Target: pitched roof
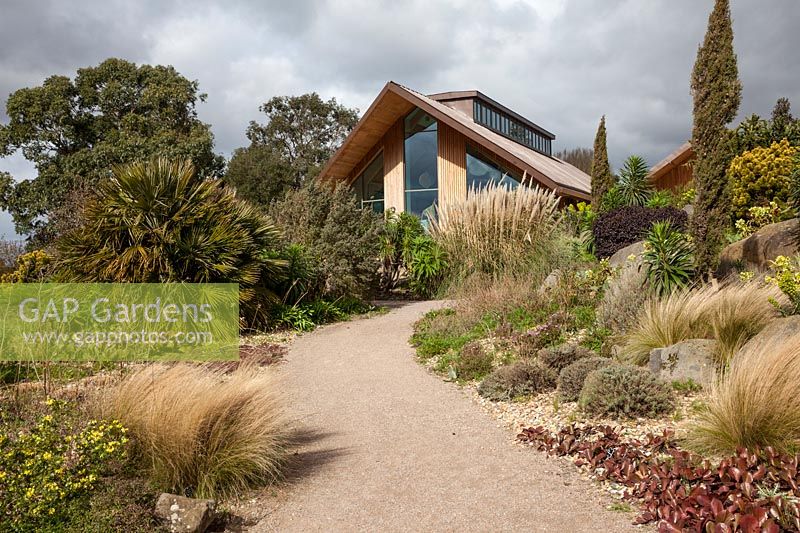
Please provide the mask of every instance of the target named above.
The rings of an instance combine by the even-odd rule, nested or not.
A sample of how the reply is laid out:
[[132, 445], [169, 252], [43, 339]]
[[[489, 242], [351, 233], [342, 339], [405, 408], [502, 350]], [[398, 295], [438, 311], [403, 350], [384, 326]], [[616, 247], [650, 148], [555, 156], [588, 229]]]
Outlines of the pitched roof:
[[694, 153], [691, 146], [691, 142], [687, 141], [657, 164], [651, 168], [648, 178], [651, 182], [656, 182], [671, 171], [671, 170], [684, 164], [694, 157]]
[[391, 81], [386, 85], [340, 148], [328, 162], [319, 174], [322, 179], [333, 179], [345, 177], [378, 141], [394, 122], [415, 107], [422, 109], [436, 119], [458, 131], [468, 139], [528, 173], [535, 180], [563, 195], [584, 199], [590, 198], [591, 187], [589, 175], [558, 158], [545, 155], [511, 140], [473, 121], [471, 117], [432, 98]]

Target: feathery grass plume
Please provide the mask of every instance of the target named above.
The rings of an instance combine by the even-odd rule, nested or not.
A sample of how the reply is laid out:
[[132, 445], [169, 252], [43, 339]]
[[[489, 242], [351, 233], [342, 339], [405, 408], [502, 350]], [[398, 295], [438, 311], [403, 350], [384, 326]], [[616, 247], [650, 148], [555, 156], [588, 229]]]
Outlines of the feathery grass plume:
[[152, 365], [132, 373], [96, 399], [96, 407], [103, 416], [120, 421], [130, 432], [145, 467], [149, 469], [152, 479], [161, 489], [180, 493], [189, 490], [197, 497], [225, 497], [234, 496], [253, 486], [268, 484], [279, 477], [284, 459], [287, 434], [282, 412], [282, 403], [270, 375], [256, 367], [241, 367], [229, 375], [203, 367], [181, 364], [169, 367]]
[[725, 454], [735, 452], [738, 447], [746, 447], [752, 450], [756, 446], [771, 446], [779, 451], [793, 453], [800, 449], [800, 333], [790, 338], [776, 337], [749, 345], [734, 356], [729, 369], [713, 388], [707, 407], [690, 427], [687, 443], [692, 448], [706, 452]]
[[431, 233], [435, 240], [445, 249], [453, 265], [461, 265], [461, 278], [475, 272], [481, 272], [493, 275], [508, 271], [521, 273], [547, 262], [552, 255], [561, 220], [556, 193], [537, 187], [522, 187], [512, 190], [495, 183], [484, 189], [469, 191], [465, 201], [444, 205], [439, 208], [436, 220], [431, 222]]
[[634, 364], [642, 365], [647, 363], [651, 349], [665, 347], [687, 339], [698, 338], [713, 339], [717, 341], [715, 356], [717, 364], [724, 369], [735, 352], [780, 314], [770, 302], [770, 298], [783, 303], [784, 298], [775, 287], [755, 282], [745, 283], [733, 282], [717, 288], [709, 284], [696, 290], [675, 292], [663, 298], [652, 297], [645, 304], [638, 322], [628, 333], [622, 350], [623, 358]]

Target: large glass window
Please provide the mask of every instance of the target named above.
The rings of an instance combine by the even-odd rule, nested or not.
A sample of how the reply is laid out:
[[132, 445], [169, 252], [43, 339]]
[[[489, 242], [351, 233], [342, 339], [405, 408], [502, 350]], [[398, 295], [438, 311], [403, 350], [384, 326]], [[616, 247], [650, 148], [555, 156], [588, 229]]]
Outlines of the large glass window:
[[405, 170], [405, 211], [421, 216], [423, 220], [433, 218], [438, 194], [437, 153], [437, 122], [420, 109], [415, 109], [405, 118], [404, 166]]
[[377, 213], [384, 213], [384, 184], [383, 161], [383, 154], [381, 153], [372, 160], [358, 177], [353, 185], [354, 190], [361, 204], [362, 208], [368, 208]]
[[519, 186], [521, 180], [518, 174], [506, 171], [476, 150], [468, 145], [466, 154], [467, 190], [480, 190], [485, 188], [492, 184], [498, 184], [513, 190]]

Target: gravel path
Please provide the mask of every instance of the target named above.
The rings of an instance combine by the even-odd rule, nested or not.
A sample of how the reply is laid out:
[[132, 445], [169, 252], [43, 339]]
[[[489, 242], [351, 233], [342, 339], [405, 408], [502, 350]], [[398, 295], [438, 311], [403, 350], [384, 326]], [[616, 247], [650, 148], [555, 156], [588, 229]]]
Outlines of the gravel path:
[[414, 360], [414, 351], [407, 343], [414, 321], [437, 304], [427, 302], [404, 305], [385, 315], [333, 325], [296, 339], [280, 369], [293, 414], [302, 432], [298, 442], [297, 469], [290, 477], [286, 498], [251, 531], [501, 531], [603, 532], [640, 530], [631, 525], [634, 514], [608, 511], [596, 487], [578, 475], [573, 467], [512, 443], [512, 436], [456, 386], [431, 375]]

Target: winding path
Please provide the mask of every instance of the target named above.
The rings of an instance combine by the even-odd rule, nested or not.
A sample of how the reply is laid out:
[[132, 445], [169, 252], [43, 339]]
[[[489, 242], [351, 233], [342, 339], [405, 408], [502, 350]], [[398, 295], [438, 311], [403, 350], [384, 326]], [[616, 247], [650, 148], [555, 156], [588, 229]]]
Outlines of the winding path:
[[407, 343], [414, 321], [437, 304], [425, 302], [404, 305], [382, 316], [328, 326], [296, 340], [279, 372], [300, 432], [296, 463], [300, 471], [292, 476], [285, 500], [250, 531], [502, 531], [603, 532], [640, 530], [631, 525], [632, 514], [607, 511], [596, 488], [578, 476], [572, 467], [512, 443], [512, 436], [457, 387], [433, 376], [414, 360], [413, 350]]

